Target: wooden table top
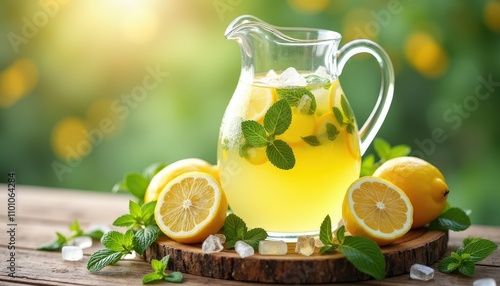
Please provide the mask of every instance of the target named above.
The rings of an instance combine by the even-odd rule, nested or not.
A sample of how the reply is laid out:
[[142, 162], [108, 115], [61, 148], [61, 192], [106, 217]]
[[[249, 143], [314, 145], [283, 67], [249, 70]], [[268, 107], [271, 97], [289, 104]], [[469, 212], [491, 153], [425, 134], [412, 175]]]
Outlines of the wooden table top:
[[[64, 234], [69, 233], [68, 226], [77, 218], [85, 231], [91, 224], [105, 224], [110, 226], [115, 218], [128, 212], [128, 196], [124, 194], [117, 194], [17, 185], [16, 190], [15, 213], [11, 212], [9, 217], [7, 213], [8, 205], [8, 185], [0, 184], [1, 223], [0, 246], [1, 257], [0, 268], [0, 285], [141, 285], [142, 276], [152, 271], [151, 266], [139, 257], [134, 260], [122, 261], [113, 266], [109, 266], [98, 272], [92, 274], [85, 269], [90, 254], [104, 247], [96, 242], [91, 248], [85, 249], [83, 261], [71, 262], [62, 260], [61, 253], [35, 250], [36, 246], [54, 240], [56, 230]], [[475, 276], [470, 278], [457, 274], [443, 274], [437, 270], [437, 263], [431, 265], [436, 271], [433, 280], [429, 281], [429, 285], [471, 285], [474, 280], [482, 278], [494, 278], [500, 285], [500, 250], [496, 250], [492, 255], [477, 264]], [[462, 245], [462, 238], [478, 236], [489, 239], [500, 245], [500, 227], [474, 225], [462, 232], [450, 232], [447, 254]], [[214, 279], [185, 274], [183, 285], [204, 285], [208, 284], [225, 285], [262, 285], [257, 283], [249, 283]], [[373, 280], [348, 284], [365, 285], [421, 285], [425, 282], [410, 279], [408, 273], [379, 281]], [[10, 278], [9, 262], [10, 252], [9, 247], [15, 246], [15, 274]], [[11, 239], [8, 231], [15, 227], [15, 240]], [[8, 222], [9, 218], [13, 218], [14, 222]], [[164, 282], [158, 285], [169, 285]]]

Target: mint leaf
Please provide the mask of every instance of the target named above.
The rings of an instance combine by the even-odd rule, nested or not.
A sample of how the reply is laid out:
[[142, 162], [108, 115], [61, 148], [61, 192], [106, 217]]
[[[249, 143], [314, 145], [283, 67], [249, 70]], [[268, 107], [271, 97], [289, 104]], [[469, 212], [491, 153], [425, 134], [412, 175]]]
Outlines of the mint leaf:
[[376, 138], [374, 141], [374, 147], [375, 151], [377, 154], [382, 160], [382, 161], [386, 161], [390, 159], [391, 152], [391, 148], [390, 144], [386, 141], [380, 138]]
[[254, 249], [258, 249], [259, 241], [263, 240], [267, 238], [267, 233], [264, 229], [260, 228], [255, 228], [247, 231], [247, 226], [243, 220], [234, 214], [229, 214], [226, 218], [223, 228], [226, 239], [226, 249], [232, 249], [237, 241], [242, 240], [251, 245]]
[[397, 145], [392, 147], [390, 153], [389, 157], [392, 159], [393, 158], [401, 157], [409, 155], [411, 151], [411, 149], [409, 146], [405, 145]]
[[331, 84], [330, 80], [327, 78], [321, 77], [315, 74], [311, 74], [306, 76], [305, 77], [307, 84], [308, 85], [323, 85], [323, 87], [328, 90]]
[[164, 276], [163, 274], [157, 273], [152, 273], [145, 275], [142, 279], [142, 283], [145, 284], [146, 284], [157, 281], [162, 280], [163, 280]]
[[345, 226], [341, 226], [337, 231], [336, 233], [336, 237], [340, 244], [343, 244], [345, 239]]
[[143, 198], [147, 189], [149, 182], [142, 174], [138, 173], [130, 173], [126, 175], [125, 180], [125, 185], [127, 186], [127, 190], [136, 197], [139, 198]]
[[114, 251], [110, 249], [101, 249], [91, 255], [87, 264], [87, 268], [88, 270], [93, 272], [98, 271], [105, 267], [109, 265], [114, 264], [120, 260], [124, 255], [123, 253]]
[[377, 167], [375, 165], [375, 156], [372, 154], [368, 154], [362, 161], [360, 175], [360, 177], [372, 175], [375, 171]]
[[126, 242], [123, 234], [117, 231], [110, 231], [103, 235], [101, 242], [104, 246], [110, 250], [117, 252], [121, 252], [127, 250], [125, 249], [126, 245]]
[[447, 273], [451, 273], [458, 269], [459, 265], [459, 260], [453, 257], [445, 257], [447, 258], [443, 258], [438, 265], [438, 268], [440, 272]]
[[55, 240], [50, 242], [44, 243], [36, 247], [37, 250], [45, 250], [49, 251], [60, 250], [64, 245], [64, 243], [58, 240]]
[[338, 123], [339, 123], [339, 124], [341, 128], [344, 124], [343, 114], [342, 114], [341, 110], [337, 107], [333, 107], [333, 112]]
[[69, 230], [74, 232], [78, 234], [79, 235], [83, 233], [83, 231], [80, 226], [78, 220], [75, 219], [72, 225], [69, 226]]
[[151, 265], [153, 269], [156, 273], [163, 273], [166, 267], [166, 265], [159, 260], [155, 259], [152, 259], [151, 261]]
[[270, 162], [275, 166], [280, 169], [284, 170], [288, 170], [293, 168], [295, 164], [295, 159], [292, 148], [285, 142], [281, 140], [275, 140], [267, 146], [266, 151], [267, 156]]
[[125, 214], [117, 218], [113, 223], [114, 226], [123, 227], [129, 227], [133, 226], [136, 222], [136, 220], [133, 216], [129, 214]]
[[349, 121], [354, 118], [352, 111], [346, 99], [344, 94], [342, 94], [341, 99], [341, 106], [344, 114], [348, 120]]
[[71, 240], [79, 236], [88, 236], [94, 239], [100, 239], [103, 235], [102, 231], [93, 231], [85, 233], [79, 224], [77, 220], [74, 220], [72, 224], [69, 226], [70, 234], [66, 236], [60, 232], [56, 232], [56, 239], [52, 241], [42, 244], [36, 247], [37, 250], [43, 250], [50, 251], [59, 250]]
[[242, 121], [241, 124], [242, 132], [244, 137], [250, 145], [251, 145], [255, 147], [262, 147], [266, 146], [267, 140], [266, 131], [263, 126], [259, 123], [255, 121], [252, 120]]
[[489, 240], [485, 239], [481, 239], [479, 238], [467, 244], [464, 248], [464, 254], [470, 254], [470, 257], [467, 259], [472, 262], [478, 262], [485, 259], [488, 256], [492, 253], [498, 248], [497, 244]]
[[131, 200], [129, 200], [129, 213], [134, 217], [141, 217], [142, 212], [141, 210], [141, 206], [137, 203]]
[[237, 216], [233, 214], [229, 214], [226, 218], [223, 227], [226, 238], [226, 248], [230, 249], [233, 248], [235, 243], [239, 240], [243, 240], [244, 236], [247, 231], [247, 228], [245, 223], [242, 219]]
[[475, 269], [475, 263], [469, 260], [466, 260], [462, 262], [462, 264], [458, 267], [458, 271], [462, 274], [471, 277], [474, 275]]
[[330, 123], [326, 123], [325, 127], [326, 127], [327, 136], [328, 140], [333, 141], [334, 141], [339, 133], [339, 132], [334, 124]]
[[166, 267], [168, 263], [170, 257], [168, 256], [170, 255], [167, 255], [165, 256], [160, 260], [165, 266]]
[[304, 99], [303, 100], [304, 95], [310, 101], [308, 109], [304, 113], [309, 114], [313, 114], [317, 107], [316, 99], [312, 92], [306, 88], [302, 87], [298, 87], [296, 88], [292, 88], [276, 89], [279, 98], [286, 100], [289, 106], [294, 107], [299, 107]]
[[133, 238], [134, 250], [141, 255], [143, 254], [144, 250], [148, 247], [157, 239], [160, 234], [160, 229], [155, 225], [149, 225], [143, 228], [142, 228], [136, 232]]
[[332, 229], [331, 219], [329, 215], [327, 215], [321, 224], [320, 229], [320, 233], [319, 238], [321, 242], [325, 245], [329, 245], [332, 244], [333, 240]]
[[244, 239], [242, 240], [254, 248], [254, 250], [258, 250], [259, 242], [259, 241], [264, 240], [268, 237], [267, 233], [264, 229], [260, 228], [254, 228], [250, 230], [248, 230], [244, 235]]
[[267, 132], [271, 134], [278, 135], [283, 134], [287, 130], [290, 125], [292, 120], [292, 116], [291, 109], [286, 100], [281, 99], [274, 103], [267, 111], [264, 117], [264, 127]]
[[344, 238], [344, 242], [337, 247], [355, 267], [360, 271], [370, 275], [379, 280], [385, 279], [385, 259], [378, 245], [373, 241], [367, 238], [358, 236], [348, 236]]
[[156, 225], [156, 223], [154, 219], [154, 212], [157, 202], [158, 201], [151, 201], [151, 202], [144, 204], [141, 207], [141, 216], [142, 224], [147, 226], [152, 224]]
[[464, 238], [463, 241], [463, 245], [466, 246], [470, 243], [472, 243], [482, 239], [483, 238], [475, 237], [467, 237], [469, 238]]
[[181, 283], [183, 279], [183, 276], [181, 272], [171, 272], [165, 276], [164, 281], [168, 282], [177, 283]]
[[436, 219], [429, 224], [429, 229], [438, 230], [445, 230], [462, 231], [468, 228], [471, 224], [470, 217], [466, 215], [464, 211], [458, 208], [453, 208], [453, 207], [448, 209], [448, 210], [444, 212]]
[[310, 136], [302, 137], [301, 137], [305, 142], [311, 146], [316, 147], [316, 146], [320, 146], [321, 144], [317, 136], [311, 135]]
[[104, 234], [105, 233], [101, 230], [99, 229], [95, 229], [84, 233], [83, 236], [88, 236], [95, 240], [100, 240]]
[[149, 181], [160, 171], [168, 165], [167, 163], [163, 162], [157, 162], [150, 165], [143, 170], [143, 176]]

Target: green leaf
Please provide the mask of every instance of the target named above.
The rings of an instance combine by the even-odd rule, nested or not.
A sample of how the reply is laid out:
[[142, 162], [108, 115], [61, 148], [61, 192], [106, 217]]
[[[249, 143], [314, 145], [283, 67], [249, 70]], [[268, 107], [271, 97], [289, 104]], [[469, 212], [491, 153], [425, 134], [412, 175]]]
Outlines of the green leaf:
[[163, 274], [155, 273], [151, 273], [146, 275], [142, 278], [142, 282], [143, 284], [147, 284], [153, 282], [161, 280], [163, 280], [164, 276]]
[[474, 275], [475, 271], [475, 266], [474, 262], [470, 261], [463, 261], [461, 265], [458, 267], [458, 271], [462, 274], [471, 277]]
[[466, 246], [470, 243], [472, 243], [482, 239], [483, 238], [477, 237], [467, 237], [469, 238], [464, 238], [463, 241], [462, 240], [464, 246]]
[[301, 109], [301, 113], [312, 114], [315, 112], [317, 105], [315, 97], [311, 92], [311, 91], [306, 88], [302, 87], [298, 87], [296, 88], [292, 88], [276, 89], [279, 98], [286, 100], [289, 106], [294, 107], [299, 107], [304, 96], [307, 96], [310, 100], [309, 109], [304, 113]]
[[151, 265], [153, 269], [156, 273], [162, 273], [162, 275], [165, 269], [165, 266], [161, 261], [156, 259], [152, 259], [151, 261]]
[[145, 226], [153, 224], [156, 225], [156, 223], [154, 219], [154, 213], [157, 202], [158, 201], [151, 201], [151, 202], [144, 204], [141, 207], [141, 211], [142, 215], [141, 217]]
[[114, 184], [112, 188], [112, 193], [116, 193], [121, 191], [126, 192], [128, 192], [128, 190], [127, 186], [124, 181], [122, 181]]
[[124, 255], [123, 253], [114, 251], [110, 249], [101, 249], [91, 255], [87, 264], [87, 268], [88, 270], [93, 272], [98, 271], [105, 267], [109, 265], [114, 264], [120, 260]]
[[407, 145], [396, 145], [391, 148], [389, 157], [390, 159], [400, 157], [406, 156], [410, 154], [411, 152], [411, 147]]
[[242, 219], [237, 216], [233, 214], [229, 214], [226, 218], [225, 222], [223, 227], [226, 238], [226, 248], [229, 249], [233, 248], [235, 243], [239, 240], [244, 239], [244, 236], [247, 231], [247, 228], [245, 223]]
[[311, 135], [310, 136], [302, 137], [301, 137], [303, 141], [304, 141], [311, 146], [316, 147], [316, 146], [320, 146], [321, 144], [317, 136]]
[[256, 250], [258, 250], [259, 242], [259, 241], [264, 240], [266, 239], [268, 235], [266, 231], [264, 229], [260, 228], [254, 228], [252, 229], [247, 231], [244, 235], [244, 237], [243, 241], [250, 245], [251, 246]]
[[157, 162], [150, 165], [143, 170], [143, 176], [149, 181], [160, 171], [168, 165], [167, 163], [163, 162]]
[[458, 208], [450, 208], [439, 216], [439, 217], [430, 223], [429, 229], [440, 230], [445, 230], [462, 231], [468, 228], [471, 224], [470, 218], [466, 215], [464, 211]]
[[86, 232], [82, 235], [87, 236], [88, 236], [95, 240], [100, 240], [104, 234], [105, 233], [101, 230], [99, 229], [95, 229], [88, 232]]
[[336, 237], [340, 244], [343, 244], [345, 239], [345, 226], [341, 226], [337, 231], [336, 233]]
[[63, 243], [58, 240], [55, 240], [50, 242], [44, 243], [36, 247], [37, 250], [44, 250], [48, 251], [61, 250], [64, 245], [64, 243]]
[[344, 238], [344, 243], [339, 245], [338, 248], [355, 267], [360, 271], [370, 275], [379, 280], [384, 279], [385, 275], [385, 259], [378, 245], [373, 241], [367, 238], [358, 236], [348, 236]]
[[169, 255], [165, 255], [161, 260], [161, 261], [165, 266], [168, 265], [169, 257]]
[[321, 222], [319, 238], [322, 243], [326, 246], [331, 245], [333, 241], [332, 228], [331, 219], [329, 215], [327, 215], [324, 219], [322, 223]]
[[354, 118], [353, 114], [351, 110], [351, 108], [348, 103], [346, 99], [344, 94], [342, 94], [341, 97], [341, 105], [343, 112], [345, 116], [349, 121]]
[[[278, 100], [269, 108], [264, 117], [264, 127], [266, 131], [270, 134], [279, 135], [284, 133], [288, 129], [290, 125], [292, 120], [292, 116], [291, 109], [286, 100]], [[254, 146], [257, 147], [262, 147], [260, 146]]]
[[130, 173], [126, 175], [125, 180], [125, 185], [127, 186], [127, 190], [137, 198], [141, 199], [144, 198], [145, 193], [149, 182], [142, 174], [138, 173]]
[[141, 206], [137, 203], [131, 200], [129, 200], [129, 212], [132, 217], [136, 218], [140, 218], [142, 215]]
[[353, 133], [355, 128], [354, 124], [350, 122], [351, 123], [347, 123], [346, 128], [346, 130], [348, 134], [352, 134]]
[[491, 241], [487, 239], [478, 239], [474, 241], [467, 244], [464, 248], [464, 253], [469, 254], [470, 254], [470, 256], [468, 260], [472, 262], [476, 262], [480, 261], [484, 259], [492, 253], [498, 248], [498, 245], [492, 241]]
[[121, 252], [125, 250], [125, 248], [126, 242], [123, 234], [117, 231], [110, 231], [103, 235], [101, 242], [104, 246], [110, 250], [117, 252]]
[[323, 85], [324, 88], [327, 89], [330, 87], [331, 83], [329, 79], [327, 78], [321, 77], [315, 74], [311, 74], [306, 76], [305, 77], [307, 84], [308, 85]]
[[391, 151], [391, 147], [389, 143], [383, 139], [381, 138], [376, 138], [374, 141], [374, 147], [375, 151], [379, 157], [380, 159], [381, 157], [382, 161], [386, 161], [390, 159]]
[[62, 243], [62, 244], [66, 244], [68, 242], [68, 238], [59, 232], [56, 232], [57, 240], [58, 241]]
[[456, 259], [452, 257], [445, 257], [447, 258], [443, 258], [438, 265], [438, 268], [440, 272], [447, 273], [451, 273], [457, 269], [458, 269], [459, 265], [459, 261]]
[[114, 226], [123, 227], [128, 227], [132, 226], [137, 222], [135, 218], [131, 215], [130, 214], [126, 214], [117, 218], [113, 223]]
[[134, 244], [134, 232], [132, 229], [128, 229], [123, 236], [123, 245], [125, 249], [125, 250], [130, 252], [133, 248]]
[[275, 166], [280, 169], [284, 170], [288, 170], [293, 168], [295, 164], [295, 159], [292, 148], [285, 142], [281, 140], [275, 140], [267, 146], [266, 151], [267, 156], [270, 162]]
[[372, 175], [375, 171], [377, 167], [375, 165], [375, 156], [372, 154], [368, 154], [362, 161], [360, 175], [360, 177]]
[[341, 110], [337, 107], [333, 107], [333, 112], [338, 123], [339, 123], [339, 124], [341, 128], [344, 124], [343, 114], [342, 114]]
[[333, 253], [338, 247], [338, 245], [336, 244], [332, 244], [330, 245], [325, 245], [320, 248], [320, 254], [324, 254]]
[[83, 231], [80, 226], [78, 220], [75, 219], [73, 223], [69, 226], [69, 229], [74, 232], [78, 235], [82, 234], [83, 232]]
[[241, 124], [242, 132], [244, 137], [251, 146], [258, 147], [262, 147], [266, 146], [267, 142], [266, 130], [264, 128], [261, 124], [256, 121], [252, 120], [242, 121]]
[[164, 281], [174, 283], [181, 283], [183, 279], [183, 274], [180, 272], [171, 272], [165, 276]]
[[136, 232], [133, 239], [134, 249], [135, 251], [141, 255], [143, 254], [144, 250], [152, 244], [158, 237], [160, 233], [160, 229], [155, 225], [149, 225], [143, 228], [142, 228]]
[[333, 141], [334, 141], [339, 133], [336, 126], [334, 124], [330, 123], [326, 123], [325, 128], [326, 126], [326, 131], [328, 140]]

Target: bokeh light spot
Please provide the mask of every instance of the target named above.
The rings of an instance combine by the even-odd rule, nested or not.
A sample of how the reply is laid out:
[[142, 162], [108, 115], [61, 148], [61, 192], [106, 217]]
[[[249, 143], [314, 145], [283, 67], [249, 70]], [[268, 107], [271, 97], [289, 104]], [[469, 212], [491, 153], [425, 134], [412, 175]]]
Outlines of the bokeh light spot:
[[292, 8], [300, 12], [309, 13], [311, 14], [318, 13], [326, 9], [330, 3], [330, 0], [289, 0], [289, 3]]
[[8, 67], [4, 72], [0, 74], [0, 107], [8, 107], [12, 105], [24, 96], [33, 90], [38, 81], [38, 70], [36, 64], [32, 61], [28, 59], [18, 59]]
[[[109, 139], [117, 134], [121, 131], [124, 124], [124, 120], [120, 118], [118, 113], [113, 111], [112, 105], [115, 104], [117, 99], [113, 100], [109, 98], [101, 98], [96, 100], [88, 107], [87, 112], [86, 122], [90, 130], [95, 129], [99, 130], [103, 135], [104, 139]], [[109, 127], [107, 128], [104, 127], [109, 125]]]
[[424, 32], [414, 32], [407, 40], [405, 46], [405, 55], [409, 63], [418, 71], [422, 74], [429, 77], [438, 77], [443, 74], [447, 67], [448, 59], [446, 52], [432, 36]]
[[493, 31], [496, 32], [500, 33], [500, 1], [490, 1], [485, 5], [484, 12], [484, 21], [487, 27]]
[[377, 23], [371, 19], [373, 18], [368, 9], [360, 8], [358, 9], [354, 9], [348, 12], [344, 18], [342, 26], [343, 26], [342, 36], [346, 41], [350, 41], [356, 39], [368, 39], [376, 41], [380, 30], [379, 26], [372, 24]]
[[60, 158], [66, 160], [78, 160], [90, 154], [92, 150], [92, 146], [89, 140], [85, 135], [87, 128], [83, 120], [77, 117], [68, 117], [59, 121], [53, 129], [51, 141], [53, 152]]

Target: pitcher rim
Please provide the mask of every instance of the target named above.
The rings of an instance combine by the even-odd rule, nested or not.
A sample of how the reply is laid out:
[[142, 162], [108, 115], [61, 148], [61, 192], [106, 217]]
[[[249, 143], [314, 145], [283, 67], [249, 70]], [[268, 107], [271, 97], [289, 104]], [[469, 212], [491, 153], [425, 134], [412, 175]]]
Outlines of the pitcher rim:
[[[256, 17], [249, 15], [243, 15], [238, 17], [231, 22], [227, 28], [224, 34], [227, 39], [232, 39], [232, 36], [241, 30], [247, 27], [253, 27], [258, 26], [274, 34], [278, 37], [288, 42], [299, 44], [310, 44], [330, 42], [336, 41], [340, 41], [342, 37], [340, 33], [335, 31], [324, 29], [319, 28], [299, 27], [284, 27], [272, 25], [265, 22]], [[296, 38], [289, 36], [281, 31], [300, 32], [315, 32], [318, 34], [324, 34], [328, 36], [321, 39], [304, 39]], [[255, 21], [248, 21], [244, 23], [234, 26], [233, 24], [243, 17], [247, 17], [255, 19]]]

